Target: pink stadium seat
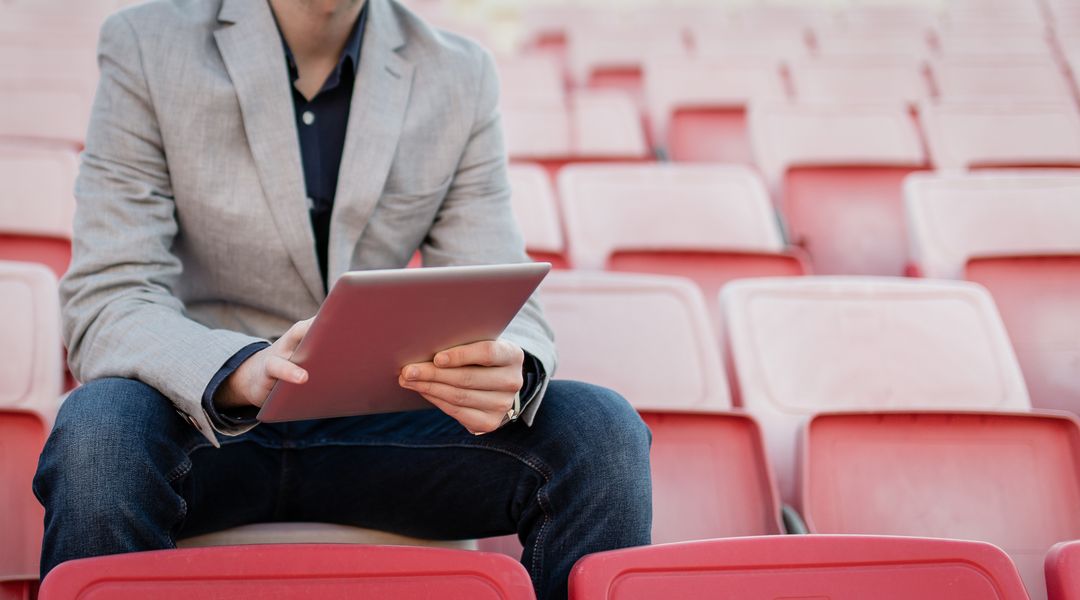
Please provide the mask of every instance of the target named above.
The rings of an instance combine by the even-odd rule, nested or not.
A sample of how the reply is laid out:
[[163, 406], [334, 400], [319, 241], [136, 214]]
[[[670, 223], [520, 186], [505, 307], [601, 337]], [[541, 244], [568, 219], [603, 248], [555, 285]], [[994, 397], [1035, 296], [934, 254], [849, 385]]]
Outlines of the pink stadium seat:
[[572, 116], [571, 128], [574, 133], [574, 157], [588, 159], [649, 159], [649, 150], [642, 127], [641, 115], [632, 98], [626, 94], [615, 90], [600, 91], [581, 91], [571, 98]]
[[710, 23], [692, 27], [692, 35], [695, 45], [697, 57], [708, 59], [723, 59], [750, 58], [784, 60], [800, 58], [810, 55], [806, 39], [807, 26], [799, 24], [785, 26], [776, 23], [763, 27], [741, 26], [718, 28]]
[[657, 57], [670, 58], [680, 58], [688, 56], [682, 33], [678, 28], [663, 28], [656, 25], [622, 25], [586, 20], [587, 21], [568, 30], [568, 60], [573, 80], [580, 85], [601, 83], [604, 77], [614, 74], [622, 74], [629, 77], [631, 87], [639, 85], [642, 66], [646, 60]]
[[985, 57], [1002, 58], [1025, 57], [1052, 59], [1054, 54], [1054, 48], [1045, 30], [1003, 30], [970, 28], [939, 30], [937, 36], [938, 46], [942, 55], [946, 57]]
[[1001, 550], [987, 543], [935, 539], [870, 536], [809, 536], [802, 535], [722, 539], [626, 549], [593, 554], [580, 560], [570, 575], [570, 600], [636, 600], [640, 599], [695, 600], [703, 598], [877, 600], [1028, 600], [1016, 568]]
[[929, 26], [920, 24], [905, 27], [896, 25], [887, 26], [875, 25], [849, 25], [842, 27], [833, 26], [815, 30], [814, 35], [816, 54], [821, 58], [847, 58], [884, 59], [913, 61], [926, 58], [930, 52], [928, 41]]
[[963, 278], [980, 283], [990, 290], [1000, 311], [1023, 371], [1035, 407], [1066, 409], [1080, 415], [1080, 223], [1080, 170], [1060, 171], [983, 171], [966, 175], [914, 175], [906, 184], [908, 219], [911, 230], [912, 252], [919, 273], [934, 278]]
[[66, 271], [70, 258], [70, 238], [75, 205], [73, 189], [78, 166], [78, 158], [75, 152], [69, 149], [30, 144], [0, 143], [0, 176], [4, 189], [0, 193], [0, 260], [14, 260], [36, 262], [47, 265], [59, 277]]
[[1058, 543], [1052, 547], [1045, 560], [1045, 565], [1048, 600], [1080, 600], [1080, 541]]
[[542, 160], [567, 159], [575, 154], [574, 144], [571, 136], [570, 113], [568, 107], [562, 104], [542, 105], [505, 105], [501, 107], [501, 121], [506, 142], [508, 156], [513, 160]]
[[789, 70], [795, 97], [801, 102], [840, 104], [854, 102], [897, 104], [902, 103], [913, 105], [926, 100], [929, 96], [929, 90], [922, 63], [914, 55], [900, 57], [853, 55], [804, 60], [790, 63]]
[[818, 533], [925, 536], [986, 541], [1003, 549], [1013, 558], [1033, 600], [1047, 599], [1043, 571], [1044, 554], [1055, 543], [1080, 537], [1080, 421], [1063, 413], [1037, 414], [947, 413], [823, 414], [810, 421], [804, 437], [803, 510], [809, 530]]
[[535, 598], [529, 576], [522, 565], [501, 555], [440, 549], [338, 545], [281, 545], [273, 546], [249, 546], [157, 551], [83, 559], [64, 563], [51, 572], [42, 586], [40, 600], [63, 600], [85, 598], [184, 600], [200, 597], [269, 597], [285, 599], [340, 599], [361, 597], [412, 598], [525, 600]]
[[500, 101], [503, 106], [520, 107], [539, 107], [564, 106], [566, 102], [565, 83], [561, 65], [555, 57], [544, 55], [529, 55], [510, 58], [499, 58], [498, 68], [500, 84]]
[[672, 159], [678, 161], [702, 161], [751, 164], [752, 158], [745, 123], [745, 106], [753, 100], [782, 100], [787, 96], [779, 60], [745, 58], [739, 59], [652, 60], [647, 63], [644, 72], [648, 113], [654, 139], [658, 145], [666, 147]]
[[934, 409], [1025, 410], [1031, 407], [1024, 381], [1001, 320], [988, 293], [978, 285], [961, 282], [924, 282], [897, 278], [807, 277], [748, 280], [730, 283], [721, 295], [736, 404], [745, 408], [760, 421], [785, 501], [795, 500], [795, 442], [800, 425], [816, 413], [845, 410]]
[[57, 401], [61, 394], [62, 372], [59, 302], [54, 275], [44, 266], [28, 263], [0, 261], [0, 409], [13, 409], [37, 412], [46, 422], [51, 423], [57, 408]]
[[93, 95], [92, 90], [81, 89], [79, 85], [66, 85], [43, 89], [31, 89], [9, 85], [0, 80], [0, 106], [5, 107], [0, 113], [0, 139], [43, 140], [80, 148], [85, 137]]
[[509, 176], [512, 192], [512, 203], [520, 227], [525, 239], [526, 249], [535, 260], [551, 262], [555, 267], [566, 268], [565, 246], [556, 198], [546, 171], [541, 166], [534, 164], [520, 163], [509, 166]]
[[958, 169], [982, 167], [1011, 167], [1080, 166], [1080, 113], [1073, 103], [1000, 103], [953, 103], [924, 106], [920, 112], [933, 165], [940, 169]]
[[611, 388], [625, 396], [636, 409], [652, 411], [691, 410], [724, 411], [731, 407], [730, 392], [701, 293], [690, 281], [675, 277], [561, 271], [550, 273], [540, 288], [546, 315], [559, 341], [559, 377], [586, 381]]
[[696, 282], [708, 298], [715, 298], [722, 286], [732, 279], [757, 276], [801, 275], [808, 271], [800, 254], [787, 249], [769, 198], [758, 176], [749, 169], [741, 166], [604, 164], [567, 166], [558, 177], [564, 211], [571, 262], [575, 268], [666, 274], [688, 277]]
[[930, 70], [938, 98], [941, 102], [958, 103], [977, 103], [1001, 101], [1062, 103], [1067, 104], [1073, 102], [1073, 95], [1061, 66], [1051, 57], [1032, 57], [1028, 56], [1010, 57], [989, 56], [985, 57], [970, 57], [948, 58], [932, 62]]
[[29, 598], [36, 587], [44, 511], [31, 492], [31, 484], [37, 461], [55, 414], [60, 393], [62, 376], [59, 315], [55, 278], [44, 266], [0, 261], [0, 533], [0, 598]]
[[904, 271], [906, 253], [901, 186], [904, 177], [927, 163], [920, 138], [909, 112], [901, 103], [894, 106], [833, 104], [825, 105], [803, 105], [759, 104], [752, 107], [749, 115], [750, 133], [758, 163], [776, 191], [793, 243], [806, 249], [816, 273], [898, 275]]

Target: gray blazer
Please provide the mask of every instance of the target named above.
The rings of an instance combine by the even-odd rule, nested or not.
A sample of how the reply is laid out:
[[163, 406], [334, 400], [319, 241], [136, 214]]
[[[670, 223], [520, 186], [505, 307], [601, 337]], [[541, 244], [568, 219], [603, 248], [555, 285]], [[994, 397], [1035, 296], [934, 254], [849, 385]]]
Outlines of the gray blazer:
[[[100, 81], [76, 187], [77, 204], [72, 266], [61, 282], [63, 330], [73, 374], [82, 381], [114, 376], [138, 379], [158, 389], [216, 446], [216, 435], [200, 404], [207, 383], [233, 353], [256, 340], [275, 340], [294, 322], [314, 315], [324, 298], [309, 218], [289, 81], [282, 45], [267, 0], [168, 0], [139, 5], [111, 16], [103, 26], [99, 44]], [[329, 238], [329, 277], [332, 282], [346, 270], [403, 268], [418, 248], [427, 266], [524, 262], [528, 259], [511, 209], [504, 148], [497, 109], [498, 82], [491, 57], [473, 42], [431, 28], [394, 0], [369, 0], [369, 14], [351, 108]], [[556, 371], [553, 336], [534, 297], [502, 336], [540, 359], [549, 376]], [[540, 397], [524, 417], [531, 424]]]

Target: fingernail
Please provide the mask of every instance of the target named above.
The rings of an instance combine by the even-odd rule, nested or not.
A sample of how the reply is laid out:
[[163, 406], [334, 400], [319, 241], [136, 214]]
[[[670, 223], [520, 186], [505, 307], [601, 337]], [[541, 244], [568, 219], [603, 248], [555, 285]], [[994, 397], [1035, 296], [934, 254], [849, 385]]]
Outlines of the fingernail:
[[407, 371], [406, 378], [411, 381], [416, 379], [419, 375], [419, 371], [417, 367], [410, 367]]
[[302, 371], [295, 374], [294, 379], [295, 383], [302, 383], [306, 382], [308, 376], [306, 372]]
[[436, 365], [441, 366], [445, 365], [449, 362], [448, 355], [441, 353], [436, 355], [434, 361]]

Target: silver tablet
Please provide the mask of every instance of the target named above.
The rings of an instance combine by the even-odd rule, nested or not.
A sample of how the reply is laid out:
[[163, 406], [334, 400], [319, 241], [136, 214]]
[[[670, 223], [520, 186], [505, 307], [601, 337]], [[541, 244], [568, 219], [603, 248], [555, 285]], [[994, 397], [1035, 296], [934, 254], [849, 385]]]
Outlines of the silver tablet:
[[418, 393], [399, 387], [398, 374], [405, 364], [429, 361], [441, 350], [478, 341], [497, 339], [550, 270], [548, 262], [504, 265], [361, 271], [346, 273], [337, 281], [291, 360], [309, 371], [309, 380], [301, 385], [278, 381], [257, 416], [260, 421], [277, 422], [382, 413], [432, 408]]

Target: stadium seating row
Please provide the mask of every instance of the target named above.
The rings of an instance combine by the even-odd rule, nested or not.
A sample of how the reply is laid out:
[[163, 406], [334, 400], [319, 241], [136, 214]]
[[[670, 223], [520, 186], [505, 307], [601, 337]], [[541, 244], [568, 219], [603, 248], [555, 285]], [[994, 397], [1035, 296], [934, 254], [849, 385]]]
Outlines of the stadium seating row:
[[[872, 536], [785, 536], [715, 540], [612, 551], [589, 556], [580, 561], [570, 577], [570, 600], [627, 600], [660, 598], [687, 600], [709, 597], [825, 597], [841, 600], [860, 598], [947, 600], [1025, 600], [1029, 597], [1007, 556], [991, 544], [946, 540]], [[351, 598], [355, 597], [446, 598], [533, 600], [528, 575], [520, 565], [497, 555], [428, 549], [328, 546], [239, 547], [197, 551], [150, 552], [68, 562], [49, 576], [42, 590], [41, 600], [65, 600], [89, 593], [123, 600], [151, 595], [166, 600], [213, 594], [272, 595], [279, 598]], [[1076, 597], [1075, 572], [1068, 571], [1080, 555], [1080, 543], [1056, 545], [1045, 564], [1053, 600], [1072, 600]]]

